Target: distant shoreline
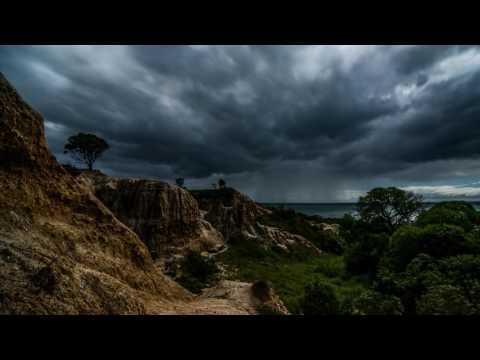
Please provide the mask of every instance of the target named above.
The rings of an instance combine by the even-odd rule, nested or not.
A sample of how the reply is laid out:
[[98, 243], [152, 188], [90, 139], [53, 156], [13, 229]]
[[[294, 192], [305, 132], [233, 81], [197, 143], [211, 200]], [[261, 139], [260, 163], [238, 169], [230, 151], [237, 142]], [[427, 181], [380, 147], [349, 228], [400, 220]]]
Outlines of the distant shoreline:
[[[344, 215], [349, 214], [354, 216], [357, 214], [356, 207], [356, 203], [354, 202], [316, 203], [280, 203], [259, 203], [262, 205], [268, 207], [281, 207], [294, 210], [295, 211], [309, 216], [316, 215], [325, 218], [342, 218]], [[466, 201], [475, 207], [478, 212], [480, 209], [480, 201]], [[425, 201], [424, 204], [427, 208], [432, 206], [442, 201]]]
[[[258, 202], [258, 203], [266, 206], [271, 205], [303, 205], [307, 206], [312, 205], [354, 205], [358, 203], [356, 202]], [[439, 200], [437, 201], [425, 201], [422, 203], [427, 204], [435, 204], [448, 201], [464, 201], [471, 204], [476, 204], [480, 205], [480, 200], [471, 201], [467, 200]]]

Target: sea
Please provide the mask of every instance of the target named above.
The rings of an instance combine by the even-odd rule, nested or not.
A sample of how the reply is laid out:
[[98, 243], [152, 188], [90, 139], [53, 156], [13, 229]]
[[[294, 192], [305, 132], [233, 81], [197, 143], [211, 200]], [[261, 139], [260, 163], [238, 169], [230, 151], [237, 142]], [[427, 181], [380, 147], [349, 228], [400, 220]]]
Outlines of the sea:
[[[344, 215], [349, 214], [353, 216], [357, 216], [356, 207], [356, 203], [263, 203], [264, 206], [273, 207], [282, 207], [295, 210], [297, 212], [302, 213], [308, 215], [318, 215], [325, 218], [342, 218]], [[475, 207], [477, 211], [480, 211], [480, 202], [470, 202]], [[426, 202], [424, 206], [428, 209], [436, 203], [433, 202]]]

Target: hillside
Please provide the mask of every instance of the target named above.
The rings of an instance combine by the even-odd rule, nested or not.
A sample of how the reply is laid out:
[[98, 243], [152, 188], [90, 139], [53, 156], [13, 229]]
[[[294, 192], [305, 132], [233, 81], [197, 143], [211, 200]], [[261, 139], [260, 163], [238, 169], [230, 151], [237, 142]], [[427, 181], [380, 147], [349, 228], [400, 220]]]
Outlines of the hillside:
[[146, 246], [134, 232], [116, 218], [108, 208], [96, 198], [85, 183], [76, 180], [60, 166], [47, 148], [42, 116], [26, 104], [4, 77], [0, 75], [0, 294], [0, 313], [7, 314], [226, 314], [241, 314], [256, 313], [251, 301], [240, 304], [227, 299], [197, 298], [162, 273], [155, 264]]

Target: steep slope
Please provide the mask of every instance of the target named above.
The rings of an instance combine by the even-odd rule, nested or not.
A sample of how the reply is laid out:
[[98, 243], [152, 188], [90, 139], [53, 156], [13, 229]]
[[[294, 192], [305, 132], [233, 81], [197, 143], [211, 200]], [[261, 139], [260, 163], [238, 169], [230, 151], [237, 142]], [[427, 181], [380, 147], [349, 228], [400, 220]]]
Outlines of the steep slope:
[[115, 217], [92, 193], [86, 185], [76, 180], [59, 165], [46, 146], [42, 117], [25, 103], [4, 77], [0, 73], [0, 314], [87, 314], [198, 313], [245, 314], [249, 313], [227, 300], [217, 299], [198, 299], [161, 273], [155, 265], [146, 247], [137, 235]]

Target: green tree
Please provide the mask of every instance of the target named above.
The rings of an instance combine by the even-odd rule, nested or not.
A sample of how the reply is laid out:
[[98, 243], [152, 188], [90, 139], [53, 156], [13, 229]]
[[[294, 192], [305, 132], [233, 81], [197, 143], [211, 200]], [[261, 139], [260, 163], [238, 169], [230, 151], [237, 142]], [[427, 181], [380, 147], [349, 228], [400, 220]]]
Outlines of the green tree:
[[357, 209], [362, 220], [369, 224], [385, 228], [387, 232], [392, 233], [398, 226], [411, 223], [415, 217], [422, 209], [423, 205], [421, 196], [393, 187], [387, 188], [376, 188], [370, 191], [364, 196], [359, 198], [357, 205]]
[[449, 225], [429, 225], [423, 229], [413, 226], [404, 226], [399, 228], [391, 237], [388, 255], [391, 259], [391, 263], [397, 271], [403, 271], [410, 262], [419, 254], [423, 253], [431, 256], [435, 258], [441, 258], [458, 255], [468, 251], [469, 245], [465, 236], [463, 229], [457, 226]]
[[104, 152], [109, 149], [109, 145], [104, 139], [100, 138], [93, 134], [78, 133], [80, 134], [69, 137], [64, 147], [64, 153], [69, 154], [76, 160], [82, 162], [87, 165], [88, 169], [91, 171], [96, 160], [101, 157]]
[[430, 288], [418, 301], [417, 306], [417, 314], [422, 315], [471, 315], [475, 313], [474, 308], [459, 288], [451, 285], [441, 285], [439, 286]]
[[404, 311], [403, 306], [399, 298], [392, 295], [388, 295], [373, 291], [369, 290], [365, 291], [359, 296], [353, 300], [351, 307], [351, 315], [402, 315]]
[[467, 232], [473, 229], [474, 225], [478, 223], [478, 214], [472, 205], [465, 202], [459, 202], [443, 202], [435, 205], [426, 211], [422, 212], [417, 219], [416, 224], [420, 226], [425, 226], [435, 224], [447, 224], [460, 226]]
[[334, 315], [339, 314], [340, 308], [340, 303], [332, 286], [318, 282], [316, 283], [310, 284], [305, 287], [305, 294], [302, 303], [302, 307], [304, 315]]
[[376, 271], [378, 264], [384, 253], [388, 247], [389, 239], [387, 235], [383, 233], [380, 234], [371, 233], [367, 234], [361, 234], [356, 242], [349, 245], [345, 253], [345, 265], [348, 272], [352, 274], [365, 274], [374, 275]]

